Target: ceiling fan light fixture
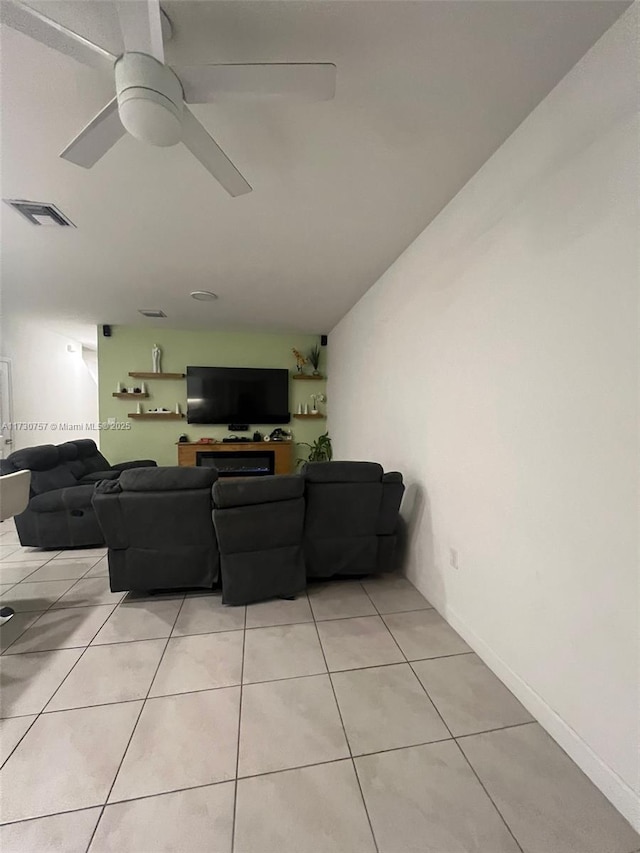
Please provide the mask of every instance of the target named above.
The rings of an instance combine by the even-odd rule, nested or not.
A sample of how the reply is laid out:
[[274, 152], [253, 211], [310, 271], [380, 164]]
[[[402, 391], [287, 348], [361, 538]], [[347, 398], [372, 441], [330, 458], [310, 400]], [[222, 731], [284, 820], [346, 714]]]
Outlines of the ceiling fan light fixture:
[[197, 290], [190, 293], [191, 298], [198, 301], [214, 301], [218, 299], [218, 295], [210, 291], [201, 290]]
[[155, 146], [166, 147], [177, 144], [182, 139], [182, 114], [183, 104], [181, 84], [172, 70], [152, 57], [142, 53], [126, 53], [116, 62], [115, 73], [119, 116], [123, 126], [130, 134], [139, 140]]

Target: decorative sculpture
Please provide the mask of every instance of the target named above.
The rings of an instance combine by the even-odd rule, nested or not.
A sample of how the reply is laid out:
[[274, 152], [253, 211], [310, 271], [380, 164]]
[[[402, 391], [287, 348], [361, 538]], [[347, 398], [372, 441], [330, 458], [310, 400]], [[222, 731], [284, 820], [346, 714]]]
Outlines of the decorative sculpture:
[[153, 372], [156, 373], [161, 373], [161, 363], [162, 351], [160, 347], [156, 344], [154, 344], [152, 350]]

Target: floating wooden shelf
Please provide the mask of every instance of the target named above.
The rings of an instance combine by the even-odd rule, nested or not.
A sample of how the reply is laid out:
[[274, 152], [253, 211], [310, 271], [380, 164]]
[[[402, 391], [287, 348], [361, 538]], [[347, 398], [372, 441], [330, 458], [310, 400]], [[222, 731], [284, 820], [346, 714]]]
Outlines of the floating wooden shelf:
[[129, 372], [128, 375], [133, 378], [146, 379], [146, 380], [159, 379], [176, 380], [185, 378], [185, 373], [165, 373], [143, 372]]
[[315, 414], [297, 414], [297, 413], [292, 416], [297, 419], [324, 419], [325, 415], [321, 413]]
[[146, 393], [140, 392], [140, 393], [118, 392], [120, 393], [113, 392], [112, 395], [113, 397], [121, 399], [140, 399], [147, 398], [150, 396]]
[[297, 374], [292, 374], [292, 379], [295, 380], [318, 381], [324, 381], [326, 377], [320, 374], [314, 375], [301, 374], [295, 373]]
[[184, 418], [184, 414], [179, 414], [171, 412], [162, 412], [158, 413], [129, 413], [128, 416], [130, 419], [143, 420], [180, 420]]

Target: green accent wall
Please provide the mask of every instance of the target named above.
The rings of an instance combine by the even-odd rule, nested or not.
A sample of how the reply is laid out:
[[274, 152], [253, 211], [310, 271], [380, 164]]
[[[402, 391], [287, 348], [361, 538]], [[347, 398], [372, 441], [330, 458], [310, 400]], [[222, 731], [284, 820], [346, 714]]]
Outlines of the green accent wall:
[[[161, 465], [177, 465], [177, 441], [180, 434], [185, 432], [191, 442], [203, 437], [221, 438], [229, 434], [226, 426], [188, 425], [186, 417], [181, 421], [139, 421], [127, 419], [128, 413], [136, 411], [136, 400], [120, 400], [112, 396], [118, 382], [127, 387], [137, 386], [141, 382], [128, 376], [128, 372], [152, 372], [152, 344], [157, 343], [162, 349], [162, 372], [185, 373], [187, 366], [209, 366], [287, 368], [295, 374], [295, 359], [291, 351], [294, 346], [305, 355], [319, 340], [319, 336], [293, 333], [283, 334], [243, 332], [188, 331], [113, 325], [111, 337], [98, 336], [99, 406], [100, 422], [104, 424], [111, 418], [131, 425], [131, 430], [105, 429], [101, 431], [100, 449], [112, 463], [140, 458], [153, 458]], [[176, 402], [187, 415], [186, 379], [180, 380], [144, 380], [150, 397], [141, 401], [144, 411], [161, 406], [174, 411]], [[290, 381], [290, 410], [293, 416], [299, 403], [312, 405], [310, 394], [326, 392], [326, 382]], [[283, 426], [292, 432], [296, 442], [311, 442], [328, 428], [326, 420], [311, 421], [297, 420], [292, 417], [291, 423]], [[249, 437], [256, 429], [267, 435], [276, 425], [250, 424]], [[320, 372], [325, 373], [326, 348], [322, 348]], [[308, 449], [303, 447], [295, 456], [306, 456]], [[326, 414], [326, 402], [317, 407]], [[308, 364], [304, 372], [312, 370]]]

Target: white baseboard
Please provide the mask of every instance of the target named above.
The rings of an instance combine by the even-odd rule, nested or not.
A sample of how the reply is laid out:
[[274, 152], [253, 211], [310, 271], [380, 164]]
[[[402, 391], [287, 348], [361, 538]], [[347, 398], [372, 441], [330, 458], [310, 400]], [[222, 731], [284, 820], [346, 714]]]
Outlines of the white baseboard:
[[446, 606], [437, 609], [447, 621], [463, 638], [487, 665], [513, 693], [531, 714], [635, 829], [640, 832], [640, 798], [627, 783], [596, 755], [584, 740], [524, 681], [450, 608]]

